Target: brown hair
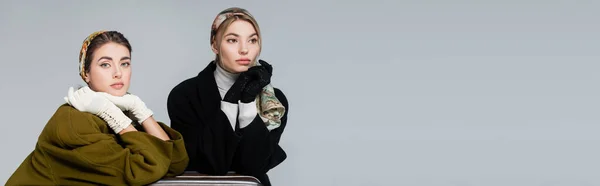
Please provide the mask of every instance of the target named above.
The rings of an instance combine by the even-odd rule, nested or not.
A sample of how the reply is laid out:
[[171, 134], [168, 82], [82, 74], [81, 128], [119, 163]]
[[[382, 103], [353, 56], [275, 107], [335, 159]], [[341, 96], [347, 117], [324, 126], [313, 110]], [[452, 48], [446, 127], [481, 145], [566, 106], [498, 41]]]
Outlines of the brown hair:
[[[94, 54], [97, 49], [108, 43], [115, 43], [124, 46], [128, 49], [130, 53], [132, 52], [132, 48], [129, 42], [124, 36], [124, 35], [117, 31], [106, 31], [94, 37], [90, 42], [85, 52], [85, 56], [86, 56], [83, 62], [84, 64], [84, 72], [87, 73], [90, 71], [90, 65]], [[82, 55], [81, 52], [79, 57], [81, 60]]]

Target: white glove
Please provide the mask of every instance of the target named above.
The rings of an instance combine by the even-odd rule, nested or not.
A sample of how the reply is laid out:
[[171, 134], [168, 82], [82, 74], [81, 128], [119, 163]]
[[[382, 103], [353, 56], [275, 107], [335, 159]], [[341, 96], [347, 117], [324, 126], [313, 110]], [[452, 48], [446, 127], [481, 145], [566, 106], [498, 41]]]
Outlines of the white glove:
[[127, 94], [123, 96], [119, 97], [120, 96], [114, 96], [107, 93], [101, 92], [99, 92], [99, 94], [104, 96], [122, 110], [125, 111], [131, 111], [135, 118], [140, 124], [151, 116], [153, 115], [153, 113], [145, 104], [139, 97], [132, 94]]
[[74, 91], [73, 87], [69, 87], [68, 96], [64, 98], [66, 102], [78, 110], [84, 112], [88, 112], [98, 116], [107, 122], [110, 128], [116, 133], [118, 133], [129, 126], [133, 121], [129, 118], [114, 104], [111, 101], [90, 89], [89, 87], [85, 86], [76, 91]]

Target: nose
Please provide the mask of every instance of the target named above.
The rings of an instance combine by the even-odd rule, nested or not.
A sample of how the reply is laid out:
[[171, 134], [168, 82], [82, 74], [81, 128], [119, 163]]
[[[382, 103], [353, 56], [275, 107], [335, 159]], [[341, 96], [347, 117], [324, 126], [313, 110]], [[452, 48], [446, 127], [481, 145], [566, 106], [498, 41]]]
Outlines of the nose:
[[121, 69], [119, 67], [115, 67], [113, 74], [113, 78], [118, 79], [120, 79], [122, 75]]
[[241, 44], [239, 52], [241, 55], [245, 55], [248, 54], [248, 49], [246, 44]]

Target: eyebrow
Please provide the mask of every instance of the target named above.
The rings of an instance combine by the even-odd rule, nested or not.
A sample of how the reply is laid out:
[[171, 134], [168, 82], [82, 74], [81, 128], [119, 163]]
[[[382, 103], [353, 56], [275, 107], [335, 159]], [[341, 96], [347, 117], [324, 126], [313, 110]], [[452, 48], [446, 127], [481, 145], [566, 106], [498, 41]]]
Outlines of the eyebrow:
[[102, 56], [104, 57], [101, 57], [97, 60], [100, 61], [103, 59], [111, 60], [112, 62], [112, 58], [107, 56]]
[[[229, 33], [224, 36], [228, 36], [232, 35], [238, 37], [239, 37], [239, 35], [235, 33]], [[257, 33], [254, 33], [249, 36], [250, 37], [252, 37], [258, 35]]]
[[[97, 60], [99, 61], [103, 59], [111, 60], [112, 62], [112, 58], [107, 56], [102, 56], [104, 57], [101, 57]], [[121, 61], [126, 60], [130, 60], [131, 58], [127, 56], [124, 57], [123, 58], [122, 56]]]

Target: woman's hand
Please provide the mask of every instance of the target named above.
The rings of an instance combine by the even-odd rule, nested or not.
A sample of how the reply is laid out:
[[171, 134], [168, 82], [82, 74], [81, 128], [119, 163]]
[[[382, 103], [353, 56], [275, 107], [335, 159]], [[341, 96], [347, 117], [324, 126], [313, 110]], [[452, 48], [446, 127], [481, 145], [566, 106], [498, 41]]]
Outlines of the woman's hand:
[[74, 91], [74, 87], [70, 87], [68, 91], [68, 96], [64, 98], [66, 102], [72, 106], [76, 109], [83, 112], [88, 112], [98, 116], [107, 122], [110, 128], [116, 133], [121, 133], [125, 129], [131, 127], [132, 120], [125, 115], [118, 107], [105, 97], [100, 95], [99, 93], [92, 90], [87, 86], [86, 86]]
[[98, 93], [103, 96], [109, 100], [113, 103], [123, 111], [131, 111], [137, 121], [141, 124], [147, 119], [151, 116], [153, 115], [153, 113], [145, 104], [139, 97], [132, 94], [127, 94], [121, 97], [111, 95], [107, 93], [101, 92]]
[[120, 96], [114, 96], [107, 93], [98, 93], [105, 97], [113, 103], [123, 111], [131, 111], [136, 119], [141, 124], [145, 131], [145, 132], [158, 138], [164, 140], [169, 140], [170, 138], [153, 117], [152, 118], [153, 112], [148, 108], [147, 108], [145, 104], [139, 97], [132, 94], [127, 94], [123, 96], [119, 97]]
[[269, 85], [272, 74], [272, 66], [263, 60], [259, 60], [260, 65], [255, 66], [251, 67], [246, 71], [241, 73], [238, 77], [236, 81], [224, 96], [223, 100], [232, 103], [237, 104], [239, 99], [243, 103], [249, 103], [255, 100], [257, 96], [262, 90], [264, 86]]
[[243, 74], [248, 77], [249, 81], [245, 86], [242, 91], [241, 101], [245, 103], [249, 103], [253, 101], [266, 85], [270, 84], [271, 80], [272, 72], [272, 66], [263, 60], [259, 60], [261, 66], [254, 66], [250, 68], [245, 72]]

